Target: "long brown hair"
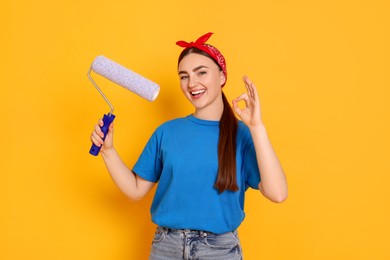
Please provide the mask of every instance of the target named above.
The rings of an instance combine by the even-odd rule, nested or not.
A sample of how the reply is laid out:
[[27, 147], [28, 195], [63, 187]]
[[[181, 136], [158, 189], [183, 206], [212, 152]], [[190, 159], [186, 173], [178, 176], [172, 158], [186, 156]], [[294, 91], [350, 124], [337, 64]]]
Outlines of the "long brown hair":
[[[214, 187], [221, 193], [227, 190], [234, 191], [238, 191], [238, 187], [236, 177], [236, 140], [238, 124], [237, 120], [231, 107], [229, 103], [226, 98], [225, 94], [222, 91], [223, 108], [223, 112], [220, 120], [219, 127], [218, 158], [218, 175]], [[187, 55], [191, 53], [201, 54], [213, 60], [217, 64], [221, 71], [222, 71], [221, 67], [218, 64], [210, 55], [205, 52], [196, 48], [186, 48], [180, 55], [178, 60], [178, 64]]]

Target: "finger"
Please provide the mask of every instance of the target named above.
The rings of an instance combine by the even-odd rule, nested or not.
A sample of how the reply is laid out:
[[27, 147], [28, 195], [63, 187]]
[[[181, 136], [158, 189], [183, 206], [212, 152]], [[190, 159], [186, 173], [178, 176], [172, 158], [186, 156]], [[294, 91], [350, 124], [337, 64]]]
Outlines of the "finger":
[[245, 79], [247, 85], [248, 83], [248, 91], [250, 94], [251, 98], [253, 98], [257, 103], [259, 99], [259, 96], [257, 92], [257, 88], [255, 84], [256, 83], [254, 83], [247, 77]]
[[233, 109], [238, 116], [241, 117], [242, 111], [239, 107], [237, 101], [235, 100], [232, 101], [233, 107], [232, 105]]
[[244, 93], [242, 94], [234, 100], [237, 104], [238, 103], [242, 101], [246, 102], [245, 103], [245, 105], [247, 108], [250, 104], [250, 101], [247, 93]]
[[256, 91], [255, 93], [256, 87], [252, 81], [246, 76], [245, 75], [244, 79], [246, 87], [248, 91], [250, 97], [254, 99], [256, 99]]
[[95, 131], [94, 132], [99, 136], [102, 138], [104, 137], [104, 134], [101, 129], [101, 125], [100, 127], [97, 123], [97, 125], [95, 125]]
[[258, 95], [257, 88], [254, 83], [251, 84], [252, 88], [253, 96], [254, 100], [258, 101]]
[[245, 93], [243, 93], [238, 97], [235, 99], [234, 100], [238, 102], [242, 100], [249, 100], [249, 98], [248, 94], [244, 92]]
[[235, 99], [236, 102], [243, 101], [241, 100], [245, 101], [246, 106], [249, 106], [250, 105], [250, 101], [249, 97], [247, 93], [242, 93], [239, 97]]
[[114, 130], [114, 122], [112, 122], [109, 127], [109, 132], [111, 132], [111, 134]]
[[250, 85], [250, 81], [248, 77], [245, 75], [243, 77], [244, 84], [246, 89], [249, 96], [252, 96], [251, 91]]
[[[98, 124], [101, 128], [102, 127], [104, 126], [104, 121], [101, 119], [99, 119]], [[110, 131], [113, 131], [114, 122], [111, 122], [109, 128]]]
[[103, 143], [103, 141], [94, 131], [91, 135], [91, 140], [95, 145], [100, 147]]

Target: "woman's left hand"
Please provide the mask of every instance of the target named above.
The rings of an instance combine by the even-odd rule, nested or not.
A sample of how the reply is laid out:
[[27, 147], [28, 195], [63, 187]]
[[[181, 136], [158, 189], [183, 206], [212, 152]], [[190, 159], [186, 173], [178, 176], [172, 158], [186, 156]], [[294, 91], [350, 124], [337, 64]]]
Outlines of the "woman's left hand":
[[[261, 116], [260, 102], [256, 87], [250, 80], [247, 76], [244, 76], [243, 79], [247, 92], [242, 94], [237, 98], [232, 101], [234, 110], [243, 122], [250, 128], [260, 126], [263, 124]], [[242, 109], [238, 106], [238, 102], [242, 101], [242, 99], [245, 103], [245, 108]]]

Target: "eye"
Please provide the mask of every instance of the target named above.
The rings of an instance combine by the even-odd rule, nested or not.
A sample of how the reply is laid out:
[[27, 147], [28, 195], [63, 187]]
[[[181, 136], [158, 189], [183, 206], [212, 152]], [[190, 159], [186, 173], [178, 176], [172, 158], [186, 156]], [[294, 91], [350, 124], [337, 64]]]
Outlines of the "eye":
[[198, 75], [201, 76], [207, 74], [207, 72], [205, 71], [199, 71]]
[[180, 80], [184, 80], [188, 79], [188, 75], [180, 75]]

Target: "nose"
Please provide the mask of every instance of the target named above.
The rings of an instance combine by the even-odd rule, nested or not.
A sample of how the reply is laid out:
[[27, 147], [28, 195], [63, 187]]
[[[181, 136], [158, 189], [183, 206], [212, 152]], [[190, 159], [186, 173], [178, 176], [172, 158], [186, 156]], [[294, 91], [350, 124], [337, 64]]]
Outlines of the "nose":
[[191, 88], [195, 87], [197, 85], [197, 81], [195, 77], [193, 76], [189, 76], [188, 83], [188, 87]]

